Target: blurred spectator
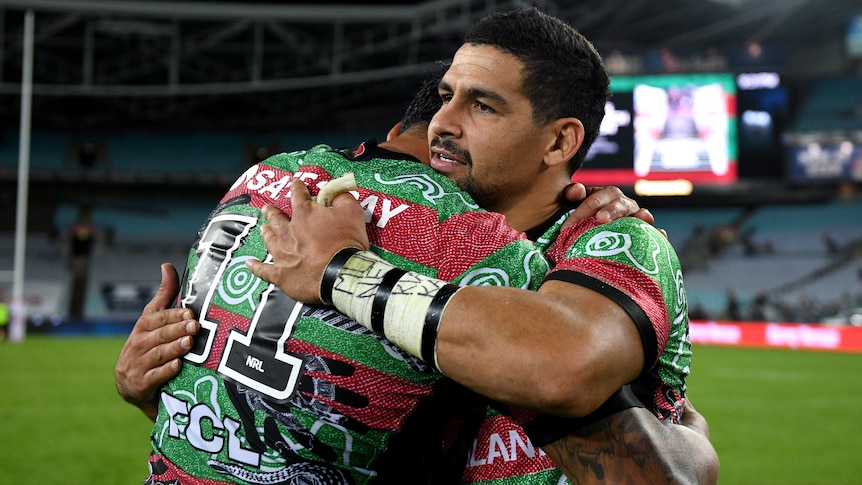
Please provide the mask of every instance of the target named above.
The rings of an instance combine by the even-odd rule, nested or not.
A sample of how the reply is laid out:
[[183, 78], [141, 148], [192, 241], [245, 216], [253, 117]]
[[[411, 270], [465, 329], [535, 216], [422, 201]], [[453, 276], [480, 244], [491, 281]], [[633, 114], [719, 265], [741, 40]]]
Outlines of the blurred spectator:
[[692, 320], [709, 320], [711, 319], [708, 313], [701, 303], [696, 303], [689, 311], [689, 318]]
[[725, 310], [721, 320], [734, 321], [742, 321], [742, 316], [740, 312], [740, 304], [736, 294], [732, 289], [727, 289], [727, 301]]
[[78, 220], [69, 227], [70, 250], [69, 257], [69, 268], [72, 275], [72, 284], [69, 311], [69, 316], [74, 319], [83, 318], [87, 284], [89, 276], [90, 257], [97, 233], [97, 228], [92, 222], [91, 208], [84, 206], [79, 211]]
[[88, 141], [81, 142], [74, 142], [69, 145], [66, 156], [68, 164], [88, 170], [106, 166], [108, 162], [107, 145], [102, 142]]
[[827, 233], [824, 233], [823, 238], [824, 243], [826, 247], [828, 254], [833, 255], [838, 254], [841, 250], [840, 246], [831, 234]]
[[6, 300], [3, 288], [0, 288], [0, 342], [4, 341], [6, 336], [6, 330], [8, 323], [10, 319], [10, 314], [8, 302]]

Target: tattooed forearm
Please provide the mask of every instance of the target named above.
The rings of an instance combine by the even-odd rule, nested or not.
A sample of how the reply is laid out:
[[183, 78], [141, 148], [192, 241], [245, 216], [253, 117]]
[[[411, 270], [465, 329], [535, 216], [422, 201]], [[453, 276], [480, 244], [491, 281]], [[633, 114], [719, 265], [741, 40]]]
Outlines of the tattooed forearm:
[[701, 484], [717, 482], [718, 462], [715, 453], [706, 436], [686, 427], [662, 422], [642, 408], [633, 408], [617, 413], [590, 426], [542, 448], [575, 485], [595, 484]]

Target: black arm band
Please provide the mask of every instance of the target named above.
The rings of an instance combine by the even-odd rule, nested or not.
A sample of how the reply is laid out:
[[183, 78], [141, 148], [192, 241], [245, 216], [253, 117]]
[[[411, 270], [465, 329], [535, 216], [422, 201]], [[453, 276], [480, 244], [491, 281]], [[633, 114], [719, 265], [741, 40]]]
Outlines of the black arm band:
[[340, 271], [346, 263], [348, 259], [361, 250], [355, 247], [348, 247], [338, 251], [332, 258], [325, 269], [320, 286], [320, 298], [323, 303], [327, 305], [332, 305], [332, 291]]
[[632, 391], [630, 386], [626, 385], [616, 392], [595, 411], [585, 416], [578, 418], [569, 418], [547, 415], [543, 415], [523, 425], [522, 426], [534, 446], [545, 446], [566, 436], [577, 432], [588, 426], [623, 410], [636, 407], [645, 407]]
[[426, 313], [422, 337], [421, 348], [421, 357], [425, 362], [430, 363], [436, 367], [436, 360], [435, 356], [436, 350], [437, 334], [444, 310], [449, 300], [461, 287], [453, 284], [445, 284], [434, 297]]
[[385, 312], [388, 301], [393, 289], [399, 280], [407, 271], [398, 268], [394, 268], [386, 273], [383, 277], [375, 293], [371, 310], [371, 329], [376, 332], [385, 334], [384, 323]]

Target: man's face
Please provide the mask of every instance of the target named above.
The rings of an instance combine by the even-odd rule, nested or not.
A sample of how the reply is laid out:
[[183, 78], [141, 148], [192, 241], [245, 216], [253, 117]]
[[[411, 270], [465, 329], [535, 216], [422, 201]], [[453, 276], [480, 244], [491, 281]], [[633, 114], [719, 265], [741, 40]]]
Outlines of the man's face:
[[465, 44], [457, 52], [449, 69], [443, 77], [439, 90], [444, 104], [429, 124], [429, 140], [431, 148], [431, 167], [450, 178], [486, 209], [503, 212], [518, 201], [525, 192], [534, 190], [535, 177], [547, 149], [553, 145], [555, 136], [548, 127], [534, 123], [532, 105], [522, 92], [522, 62], [514, 56], [494, 47], [485, 45], [474, 46]]

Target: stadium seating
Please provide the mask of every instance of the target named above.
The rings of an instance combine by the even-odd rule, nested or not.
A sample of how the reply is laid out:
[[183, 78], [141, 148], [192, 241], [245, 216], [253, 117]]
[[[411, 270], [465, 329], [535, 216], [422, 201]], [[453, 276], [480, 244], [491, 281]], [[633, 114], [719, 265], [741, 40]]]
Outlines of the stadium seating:
[[794, 128], [798, 132], [862, 131], [862, 75], [845, 75], [824, 78], [817, 81], [801, 106]]
[[[749, 214], [735, 232], [736, 236], [719, 255], [705, 249], [695, 254], [707, 260], [686, 265], [687, 248], [691, 247], [691, 238], [678, 242], [678, 236], [671, 238], [684, 260], [685, 281], [690, 307], [701, 307], [713, 318], [726, 317], [730, 293], [744, 307], [752, 303], [759, 296], [768, 296], [773, 303], [794, 306], [806, 301], [816, 302], [823, 312], [835, 306], [846, 306], [861, 299], [859, 275], [862, 265], [862, 201], [836, 201], [814, 205], [765, 205]], [[675, 229], [676, 211], [654, 211], [658, 225]], [[712, 219], [722, 225], [730, 225], [732, 212], [726, 212], [724, 219]], [[692, 218], [692, 208], [679, 211], [684, 218]]]

